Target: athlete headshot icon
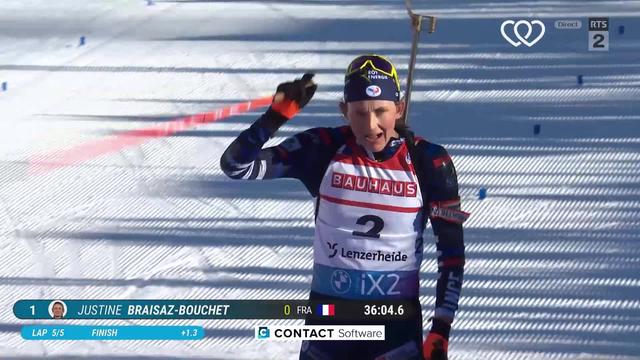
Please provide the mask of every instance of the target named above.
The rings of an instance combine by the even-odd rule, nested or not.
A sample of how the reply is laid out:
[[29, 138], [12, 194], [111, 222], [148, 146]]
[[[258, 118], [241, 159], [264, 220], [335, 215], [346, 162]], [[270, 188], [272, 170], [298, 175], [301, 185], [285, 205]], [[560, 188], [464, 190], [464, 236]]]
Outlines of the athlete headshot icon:
[[63, 319], [66, 315], [67, 311], [67, 307], [65, 303], [63, 301], [59, 300], [54, 300], [49, 304], [48, 311], [50, 316], [54, 319]]

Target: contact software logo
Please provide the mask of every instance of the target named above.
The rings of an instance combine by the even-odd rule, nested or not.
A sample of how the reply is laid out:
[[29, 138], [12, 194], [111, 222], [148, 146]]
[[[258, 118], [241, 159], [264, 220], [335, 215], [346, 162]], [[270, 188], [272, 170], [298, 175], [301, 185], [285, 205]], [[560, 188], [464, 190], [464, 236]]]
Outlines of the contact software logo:
[[[507, 20], [502, 23], [500, 30], [502, 35], [509, 43], [515, 47], [517, 47], [523, 44], [529, 47], [534, 45], [541, 40], [545, 33], [545, 26], [543, 22], [539, 20], [535, 20], [531, 21], [523, 20], [516, 21], [512, 20]], [[534, 25], [538, 25], [541, 29], [539, 35], [530, 41], [529, 40], [532, 36]], [[523, 35], [519, 32], [522, 26], [526, 27], [526, 34]], [[510, 32], [515, 35], [516, 40], [511, 39]], [[511, 26], [509, 33], [508, 35], [506, 31], [507, 26]]]
[[262, 326], [256, 330], [256, 338], [259, 339], [266, 339], [270, 337], [270, 331], [268, 327]]

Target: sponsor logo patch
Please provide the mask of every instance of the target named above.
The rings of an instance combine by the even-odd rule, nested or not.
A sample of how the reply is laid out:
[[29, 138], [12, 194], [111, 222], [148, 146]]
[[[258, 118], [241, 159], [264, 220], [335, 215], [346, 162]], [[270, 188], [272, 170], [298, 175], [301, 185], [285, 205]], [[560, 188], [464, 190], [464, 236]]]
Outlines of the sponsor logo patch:
[[408, 182], [382, 179], [346, 174], [338, 172], [332, 172], [331, 177], [331, 187], [357, 191], [358, 191], [403, 197], [417, 197], [417, 184], [414, 182]]
[[327, 244], [331, 253], [328, 257], [329, 258], [334, 258], [337, 253], [337, 248], [336, 250], [337, 243], [333, 243], [327, 242]]
[[332, 275], [331, 282], [332, 287], [337, 293], [342, 294], [348, 292], [351, 286], [351, 278], [347, 271], [341, 270], [335, 270]]
[[430, 211], [429, 216], [432, 218], [439, 218], [449, 222], [458, 223], [462, 224], [464, 222], [469, 218], [470, 214], [461, 210], [460, 209], [460, 200], [451, 200], [453, 201], [437, 202], [433, 202], [429, 204]]
[[382, 92], [380, 87], [376, 85], [371, 85], [366, 88], [366, 94], [370, 97], [377, 97], [381, 95], [381, 91]]

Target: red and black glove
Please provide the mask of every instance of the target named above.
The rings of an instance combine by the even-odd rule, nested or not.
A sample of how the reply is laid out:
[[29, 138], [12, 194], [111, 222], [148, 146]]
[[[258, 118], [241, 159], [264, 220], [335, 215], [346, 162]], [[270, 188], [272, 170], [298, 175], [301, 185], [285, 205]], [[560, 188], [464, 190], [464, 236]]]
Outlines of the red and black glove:
[[432, 327], [425, 340], [423, 343], [423, 355], [425, 360], [448, 360], [448, 339], [450, 328], [450, 324], [442, 320], [433, 317], [432, 322]]
[[296, 115], [312, 98], [318, 86], [312, 81], [314, 74], [312, 73], [305, 73], [302, 78], [289, 82], [282, 83], [278, 86], [271, 105], [271, 109], [289, 119]]

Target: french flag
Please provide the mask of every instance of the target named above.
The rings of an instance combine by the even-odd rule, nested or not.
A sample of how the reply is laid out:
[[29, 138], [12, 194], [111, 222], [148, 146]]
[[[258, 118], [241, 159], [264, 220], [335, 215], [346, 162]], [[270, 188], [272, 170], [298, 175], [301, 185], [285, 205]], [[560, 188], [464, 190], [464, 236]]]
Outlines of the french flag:
[[317, 314], [321, 315], [322, 316], [334, 316], [335, 314], [335, 305], [333, 304], [319, 304], [317, 307]]

